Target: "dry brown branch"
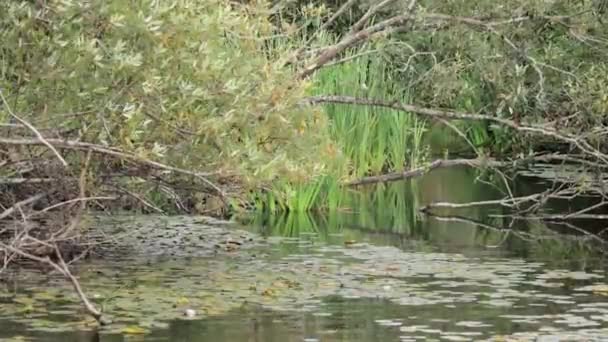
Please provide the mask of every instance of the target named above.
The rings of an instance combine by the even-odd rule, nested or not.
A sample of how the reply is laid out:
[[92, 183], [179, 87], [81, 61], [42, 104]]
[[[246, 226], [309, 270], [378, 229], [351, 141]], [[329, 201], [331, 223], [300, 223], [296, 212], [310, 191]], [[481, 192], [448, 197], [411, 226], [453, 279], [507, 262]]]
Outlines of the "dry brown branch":
[[316, 71], [337, 57], [341, 53], [347, 49], [368, 40], [374, 34], [387, 29], [396, 24], [402, 24], [413, 18], [412, 16], [399, 16], [379, 23], [368, 28], [346, 36], [336, 44], [322, 49], [319, 54], [312, 63], [303, 69], [298, 76], [302, 79], [311, 75]]
[[114, 200], [118, 199], [114, 196], [95, 196], [93, 197], [75, 198], [48, 206], [38, 212], [38, 214], [41, 214], [63, 206], [75, 203], [96, 200]]
[[3, 94], [2, 90], [0, 88], [0, 98], [2, 101], [7, 112], [15, 119], [25, 126], [34, 133], [34, 135], [38, 138], [39, 142], [46, 146], [53, 152], [63, 165], [66, 168], [68, 164], [52, 144], [49, 143], [35, 127], [25, 120], [21, 118], [12, 111], [6, 99]]
[[521, 132], [545, 136], [550, 137], [559, 141], [573, 145], [590, 157], [596, 158], [608, 166], [608, 155], [595, 148], [588, 142], [575, 135], [558, 131], [550, 126], [544, 125], [530, 125], [520, 124], [512, 120], [489, 115], [467, 113], [447, 110], [442, 110], [422, 107], [408, 104], [404, 104], [399, 101], [390, 102], [381, 100], [334, 95], [336, 96], [318, 96], [306, 98], [303, 102], [312, 104], [329, 103], [374, 106], [389, 108], [419, 115], [435, 119], [487, 121], [494, 122]]
[[0, 214], [0, 220], [1, 220], [8, 217], [13, 214], [16, 210], [18, 210], [23, 206], [33, 203], [39, 200], [47, 195], [46, 193], [40, 193], [23, 200], [16, 203], [12, 206], [8, 208], [1, 213]]
[[[325, 23], [321, 25], [317, 32], [323, 32], [340, 17], [345, 12], [357, 2], [359, 0], [349, 0], [343, 4]], [[313, 36], [311, 39], [315, 38]]]
[[364, 28], [364, 27], [368, 22], [371, 17], [377, 13], [384, 7], [395, 1], [396, 0], [383, 0], [378, 3], [370, 7], [366, 13], [350, 28], [349, 34], [354, 34]]
[[164, 211], [151, 203], [144, 198], [133, 192], [129, 190], [122, 187], [116, 186], [117, 190], [124, 193], [133, 198], [144, 205], [146, 207], [151, 209], [156, 212], [160, 214], [164, 214]]
[[[299, 78], [305, 78], [311, 75], [317, 70], [329, 63], [347, 49], [364, 42], [379, 34], [387, 36], [394, 33], [406, 31], [405, 25], [413, 21], [440, 22], [463, 24], [476, 27], [491, 32], [497, 33], [500, 37], [504, 38], [504, 36], [499, 34], [494, 28], [526, 21], [533, 19], [529, 16], [518, 16], [506, 19], [490, 20], [482, 20], [474, 18], [455, 16], [437, 13], [425, 13], [418, 15], [414, 15], [416, 0], [411, 0], [404, 14], [391, 17], [371, 26], [365, 27], [370, 17], [375, 14], [393, 0], [385, 0], [372, 7], [354, 24], [349, 33], [344, 36], [338, 43], [323, 48], [318, 51], [316, 58], [299, 73]], [[563, 17], [542, 17], [546, 19], [554, 19]], [[298, 51], [296, 55], [300, 55], [302, 51]]]
[[101, 312], [89, 301], [76, 278], [71, 273], [56, 245], [54, 245], [55, 253], [60, 263], [53, 262], [48, 256], [44, 257], [40, 257], [24, 251], [11, 245], [8, 245], [0, 241], [0, 248], [11, 252], [15, 254], [30, 260], [35, 261], [41, 264], [46, 264], [67, 278], [71, 283], [88, 313], [92, 316], [101, 324], [105, 324], [109, 323], [109, 320], [103, 316]]
[[432, 170], [443, 167], [464, 166], [482, 167], [483, 166], [494, 167], [499, 166], [510, 165], [513, 163], [507, 162], [500, 162], [489, 159], [483, 159], [440, 159], [434, 161], [428, 165], [401, 172], [397, 172], [374, 176], [365, 177], [345, 183], [348, 186], [356, 186], [369, 184], [395, 181], [418, 177]]
[[[215, 173], [201, 173], [175, 167], [158, 162], [143, 158], [128, 152], [109, 148], [100, 145], [89, 143], [76, 141], [56, 139], [46, 139], [47, 142], [58, 148], [88, 151], [95, 153], [108, 155], [131, 161], [140, 164], [167, 171], [192, 176], [200, 180], [216, 191], [222, 200], [225, 201], [225, 192], [206, 177], [217, 174]], [[0, 144], [13, 145], [18, 146], [39, 145], [43, 144], [41, 141], [33, 139], [20, 139], [0, 138]]]

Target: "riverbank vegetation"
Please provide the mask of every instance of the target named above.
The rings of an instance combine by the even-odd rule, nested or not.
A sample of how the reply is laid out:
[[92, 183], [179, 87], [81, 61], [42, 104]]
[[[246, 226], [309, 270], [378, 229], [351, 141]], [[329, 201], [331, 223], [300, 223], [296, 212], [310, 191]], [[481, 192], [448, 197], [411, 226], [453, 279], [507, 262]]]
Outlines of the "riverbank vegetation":
[[[274, 212], [335, 211], [350, 206], [344, 194], [352, 186], [415, 177], [442, 166], [466, 165], [500, 171], [493, 181], [505, 195], [505, 199], [467, 205], [499, 204], [542, 220], [545, 201], [586, 192], [594, 195], [599, 201], [573, 214], [599, 217], [606, 198], [598, 182], [587, 182], [608, 168], [605, 139], [608, 108], [608, 29], [605, 24], [606, 1], [546, 1], [508, 0], [498, 5], [491, 1], [305, 1], [137, 1], [128, 6], [119, 0], [83, 2], [69, 1], [0, 2], [0, 222], [0, 252], [6, 264], [23, 257], [50, 264], [77, 284], [63, 260], [84, 257], [89, 249], [81, 229], [86, 210], [131, 210], [162, 213], [183, 212], [222, 216], [253, 209]], [[568, 163], [586, 177], [567, 180], [535, 194], [515, 195], [510, 188], [509, 171], [537, 162]], [[440, 205], [424, 205], [426, 214]], [[571, 212], [550, 219], [573, 218]], [[442, 203], [443, 207], [456, 208], [463, 206]]]

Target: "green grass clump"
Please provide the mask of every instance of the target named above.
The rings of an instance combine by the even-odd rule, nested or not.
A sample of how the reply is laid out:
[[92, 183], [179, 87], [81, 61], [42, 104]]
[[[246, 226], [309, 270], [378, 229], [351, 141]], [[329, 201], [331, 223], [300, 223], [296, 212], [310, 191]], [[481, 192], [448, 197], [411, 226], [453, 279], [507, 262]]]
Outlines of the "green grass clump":
[[[385, 108], [363, 106], [325, 105], [325, 109], [330, 121], [330, 135], [351, 163], [350, 176], [358, 177], [386, 172], [402, 170], [406, 167], [414, 167], [425, 158], [426, 149], [422, 144], [423, 135], [426, 129], [426, 124], [412, 114]], [[387, 63], [381, 56], [374, 55], [356, 58], [344, 63], [334, 65], [319, 71], [314, 80], [313, 93], [318, 94], [337, 94], [391, 101], [409, 102], [410, 98], [406, 90], [401, 88], [393, 79]], [[350, 58], [362, 51], [352, 51], [350, 55], [343, 58]]]
[[[330, 173], [301, 183], [278, 181], [272, 184], [271, 189], [256, 195], [256, 208], [272, 212], [304, 212], [314, 210], [324, 210], [333, 211], [344, 206], [343, 200], [347, 191], [341, 184], [343, 179], [360, 177], [388, 172], [399, 171], [419, 165], [426, 157], [427, 149], [423, 139], [427, 124], [410, 113], [377, 107], [337, 105], [329, 104], [322, 108], [327, 117], [330, 137], [335, 144], [333, 153], [327, 152], [324, 158], [332, 159], [335, 154], [335, 164]], [[391, 76], [390, 69], [382, 58], [375, 55], [351, 58], [372, 48], [368, 46], [354, 51], [343, 57], [349, 61], [330, 66], [320, 70], [314, 77], [311, 92], [315, 94], [334, 94], [393, 101], [409, 102], [409, 95]], [[326, 164], [331, 164], [331, 160], [325, 160]]]

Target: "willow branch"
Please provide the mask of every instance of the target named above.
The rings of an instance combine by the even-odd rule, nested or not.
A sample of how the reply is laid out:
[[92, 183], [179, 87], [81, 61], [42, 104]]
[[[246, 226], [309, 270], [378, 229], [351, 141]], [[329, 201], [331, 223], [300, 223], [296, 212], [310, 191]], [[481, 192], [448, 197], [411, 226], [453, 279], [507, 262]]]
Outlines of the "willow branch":
[[15, 119], [34, 133], [34, 134], [38, 139], [40, 143], [46, 146], [53, 152], [63, 165], [65, 167], [69, 166], [65, 160], [59, 153], [53, 145], [49, 143], [35, 127], [25, 120], [21, 118], [12, 111], [6, 99], [3, 94], [2, 90], [0, 88], [0, 97], [8, 113]]

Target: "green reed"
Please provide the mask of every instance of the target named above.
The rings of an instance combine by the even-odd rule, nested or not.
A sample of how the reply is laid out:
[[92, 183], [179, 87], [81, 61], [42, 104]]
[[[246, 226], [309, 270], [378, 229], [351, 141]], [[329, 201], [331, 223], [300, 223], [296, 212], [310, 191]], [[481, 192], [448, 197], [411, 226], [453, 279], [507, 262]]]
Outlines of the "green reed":
[[[426, 157], [427, 149], [422, 140], [427, 124], [410, 113], [377, 107], [340, 105], [327, 104], [323, 108], [330, 121], [330, 134], [340, 152], [347, 158], [349, 164], [341, 168], [343, 172], [337, 172], [300, 184], [289, 183], [279, 180], [272, 184], [271, 189], [261, 194], [255, 194], [256, 209], [265, 211], [279, 212], [334, 211], [344, 206], [345, 194], [350, 191], [341, 185], [343, 179], [360, 177], [394, 171], [399, 171], [418, 165]], [[387, 62], [381, 55], [371, 54], [353, 58], [357, 55], [374, 48], [371, 45], [361, 49], [353, 50], [341, 57], [348, 61], [323, 68], [313, 78], [312, 94], [336, 95], [345, 95], [391, 101], [409, 102], [410, 98], [406, 90], [401, 88], [398, 82], [394, 80]], [[330, 41], [332, 37], [320, 33], [316, 39]], [[280, 40], [276, 40], [271, 44], [290, 44], [289, 40]], [[272, 53], [273, 48], [270, 44], [268, 53]]]
[[[426, 154], [426, 150], [421, 141], [426, 128], [425, 123], [410, 113], [383, 108], [364, 106], [326, 105], [325, 110], [330, 119], [332, 136], [351, 162], [352, 176], [358, 177], [367, 175], [400, 170], [418, 164]], [[391, 101], [409, 102], [410, 98], [406, 90], [401, 88], [391, 75], [389, 64], [381, 55], [367, 55], [322, 69], [315, 77], [313, 93], [318, 94], [337, 94]], [[347, 59], [361, 53], [361, 50], [352, 51], [342, 58]]]

